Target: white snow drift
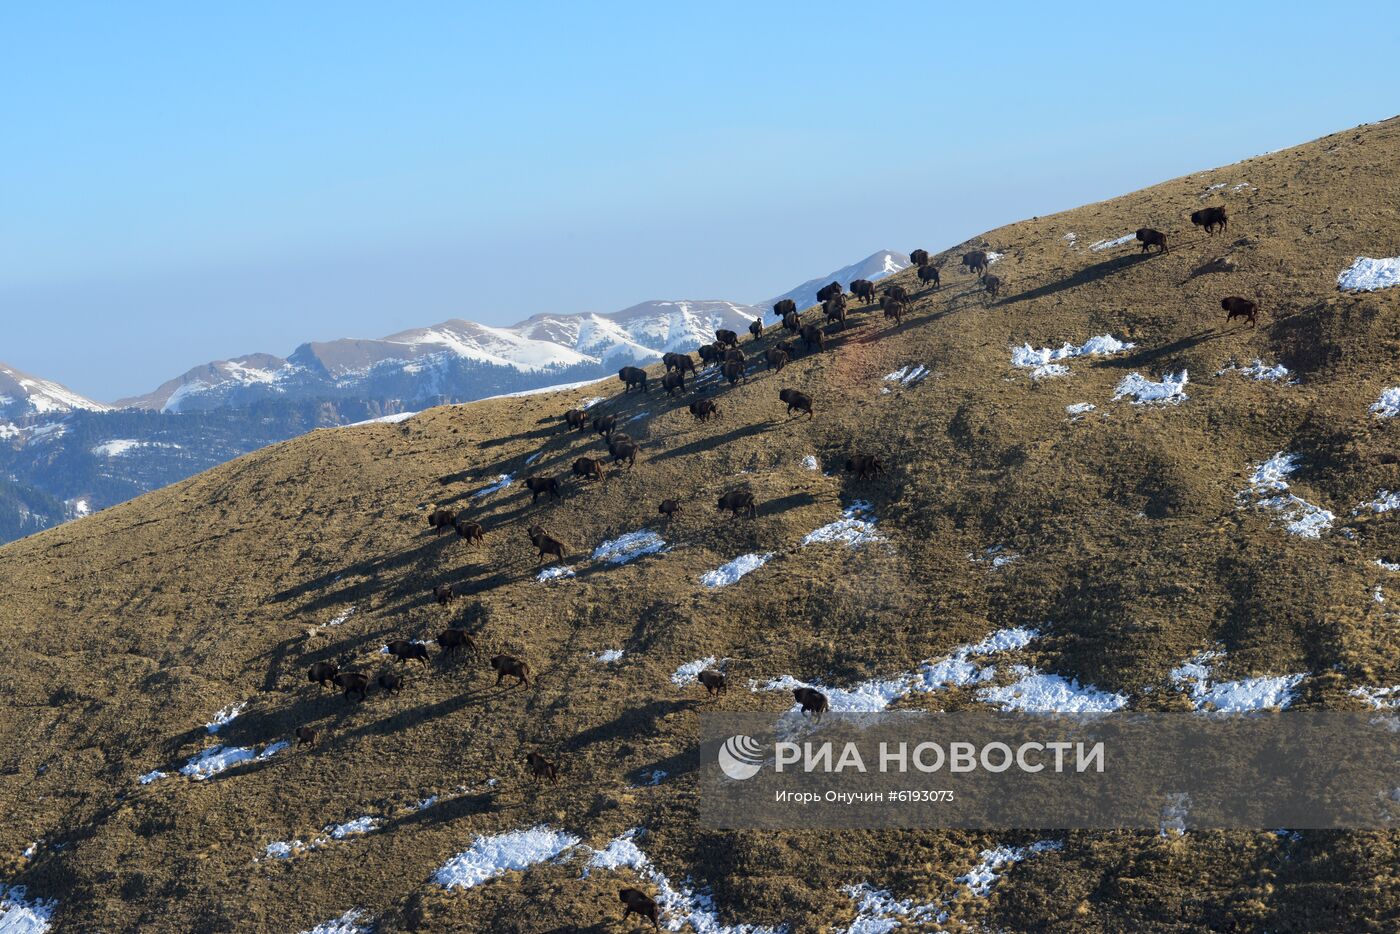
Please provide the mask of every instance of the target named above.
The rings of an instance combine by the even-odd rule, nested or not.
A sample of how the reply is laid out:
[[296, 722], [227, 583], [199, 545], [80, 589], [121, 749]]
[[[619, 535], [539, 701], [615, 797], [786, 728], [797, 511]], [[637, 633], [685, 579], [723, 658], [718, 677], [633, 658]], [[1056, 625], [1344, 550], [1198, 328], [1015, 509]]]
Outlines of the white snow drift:
[[1120, 381], [1115, 390], [1114, 402], [1126, 396], [1131, 396], [1133, 404], [1176, 404], [1189, 398], [1183, 389], [1188, 381], [1187, 371], [1183, 369], [1179, 374], [1164, 374], [1162, 381], [1153, 381], [1136, 372], [1131, 373]]
[[1288, 707], [1295, 698], [1296, 689], [1306, 675], [1300, 673], [1270, 677], [1253, 677], [1234, 681], [1218, 682], [1213, 679], [1213, 673], [1217, 662], [1224, 657], [1224, 652], [1218, 649], [1201, 652], [1171, 672], [1170, 678], [1176, 688], [1189, 694], [1193, 707], [1198, 710], [1237, 713]]
[[873, 514], [873, 508], [867, 501], [857, 500], [843, 510], [841, 519], [821, 527], [807, 534], [799, 544], [803, 547], [814, 544], [842, 542], [853, 549], [865, 544], [883, 541], [883, 537], [876, 530], [876, 519]]
[[1298, 455], [1278, 452], [1266, 461], [1256, 466], [1250, 474], [1250, 488], [1237, 496], [1242, 503], [1254, 496], [1254, 506], [1278, 512], [1286, 530], [1292, 534], [1315, 539], [1332, 526], [1336, 518], [1333, 513], [1309, 502], [1289, 491], [1289, 485], [1285, 478], [1296, 470], [1301, 460]]
[[1130, 342], [1121, 341], [1108, 334], [1092, 336], [1080, 346], [1066, 342], [1059, 348], [1034, 348], [1028, 343], [1012, 349], [1011, 362], [1014, 367], [1032, 370], [1031, 377], [1037, 379], [1067, 375], [1071, 370], [1060, 361], [1081, 357], [1107, 356], [1133, 349], [1136, 345]]
[[180, 769], [180, 773], [196, 780], [203, 780], [218, 774], [235, 765], [249, 761], [259, 761], [268, 759], [289, 747], [290, 743], [284, 739], [267, 745], [259, 751], [249, 747], [233, 747], [215, 746], [205, 750], [194, 756]]
[[716, 588], [733, 584], [746, 575], [761, 567], [774, 557], [774, 551], [765, 553], [750, 553], [739, 556], [716, 569], [703, 573], [700, 578], [700, 583], [707, 588]]
[[580, 842], [579, 838], [565, 832], [553, 830], [543, 824], [530, 829], [477, 837], [468, 849], [454, 856], [435, 872], [433, 879], [436, 883], [449, 889], [474, 887], [507, 872], [522, 870], [553, 859]]
[[1369, 407], [1369, 411], [1373, 413], [1378, 417], [1395, 417], [1400, 416], [1400, 386], [1385, 389], [1377, 401]]
[[1337, 282], [1338, 288], [1345, 291], [1372, 291], [1392, 287], [1400, 283], [1400, 257], [1378, 258], [1358, 257], [1349, 267], [1339, 274]]
[[659, 552], [666, 548], [666, 542], [656, 533], [649, 530], [639, 530], [602, 543], [593, 552], [593, 559], [613, 564], [624, 564], [642, 556]]

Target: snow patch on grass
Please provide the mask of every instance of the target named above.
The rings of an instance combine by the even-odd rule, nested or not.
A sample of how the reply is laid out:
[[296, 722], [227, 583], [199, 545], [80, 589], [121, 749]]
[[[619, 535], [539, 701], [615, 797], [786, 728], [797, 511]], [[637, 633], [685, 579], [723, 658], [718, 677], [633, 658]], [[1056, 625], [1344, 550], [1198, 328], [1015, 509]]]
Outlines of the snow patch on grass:
[[774, 551], [765, 553], [751, 553], [739, 556], [716, 569], [703, 573], [699, 580], [702, 585], [711, 589], [731, 585], [746, 575], [761, 567], [774, 557]]
[[302, 932], [302, 934], [370, 934], [374, 927], [368, 923], [367, 912], [362, 909], [353, 908], [348, 910], [339, 918], [324, 922], [309, 930]]
[[1136, 372], [1131, 373], [1120, 381], [1115, 390], [1114, 402], [1126, 396], [1133, 396], [1133, 404], [1176, 404], [1189, 398], [1183, 389], [1188, 381], [1188, 373], [1184, 369], [1178, 374], [1164, 374], [1162, 381], [1153, 381]]
[[565, 566], [556, 564], [545, 568], [538, 572], [535, 578], [537, 582], [547, 582], [555, 580], [561, 580], [576, 577], [576, 570], [570, 566]]
[[1306, 675], [1300, 673], [1270, 677], [1256, 677], [1224, 682], [1214, 681], [1214, 670], [1217, 662], [1224, 657], [1224, 651], [1216, 649], [1202, 652], [1170, 672], [1170, 679], [1175, 687], [1189, 695], [1193, 706], [1196, 710], [1238, 713], [1288, 707], [1295, 698], [1296, 689]]
[[714, 655], [686, 663], [678, 667], [671, 677], [672, 682], [679, 686], [686, 686], [693, 683], [700, 672], [717, 664]]
[[1070, 404], [1065, 407], [1067, 414], [1073, 417], [1089, 413], [1096, 410], [1096, 406], [1092, 403], [1085, 402]]
[[138, 781], [141, 785], [146, 785], [167, 777], [167, 773], [159, 770], [154, 770], [139, 776]]
[[247, 706], [247, 702], [241, 702], [226, 706], [217, 712], [211, 721], [205, 724], [208, 734], [216, 734], [223, 727], [234, 720]]
[[1136, 240], [1136, 232], [1113, 239], [1109, 239], [1098, 241], [1090, 245], [1089, 249], [1095, 252], [1099, 252], [1125, 245]]
[[371, 816], [363, 816], [336, 826], [330, 830], [330, 837], [339, 841], [350, 836], [370, 833], [378, 829], [381, 823], [379, 819]]
[[1017, 368], [1030, 369], [1032, 378], [1037, 379], [1066, 375], [1071, 371], [1059, 361], [1082, 357], [1107, 356], [1134, 349], [1135, 343], [1121, 341], [1108, 334], [1092, 337], [1079, 346], [1066, 342], [1059, 348], [1034, 348], [1028, 343], [1012, 349], [1011, 364]]
[[1025, 847], [1001, 846], [982, 851], [979, 863], [965, 875], [959, 877], [957, 881], [964, 883], [972, 894], [979, 897], [986, 897], [1004, 872], [1005, 868], [1032, 856], [1051, 851], [1057, 851], [1063, 848], [1062, 842], [1053, 840], [1043, 840]]
[[1270, 366], [1266, 365], [1257, 357], [1250, 366], [1244, 367], [1237, 367], [1232, 363], [1215, 374], [1219, 376], [1232, 372], [1236, 372], [1243, 376], [1259, 381], [1281, 382], [1291, 384], [1297, 381], [1291, 379], [1291, 372], [1281, 364]]
[[454, 856], [435, 872], [433, 879], [437, 884], [449, 889], [474, 887], [508, 872], [523, 870], [539, 863], [554, 859], [580, 842], [579, 838], [565, 832], [554, 830], [544, 825], [539, 825], [534, 828], [491, 835], [478, 836], [468, 849]]
[[1385, 389], [1377, 401], [1369, 407], [1369, 411], [1373, 413], [1378, 417], [1393, 417], [1400, 416], [1400, 386]]
[[602, 543], [593, 551], [593, 559], [600, 561], [605, 561], [612, 564], [624, 564], [643, 556], [663, 551], [666, 547], [665, 541], [655, 532], [648, 530], [639, 530]]
[[897, 900], [888, 890], [875, 889], [865, 882], [854, 886], [845, 886], [842, 890], [854, 903], [855, 917], [848, 926], [836, 929], [843, 934], [886, 934], [907, 926], [921, 928], [927, 924], [940, 924], [947, 920], [947, 914], [938, 903], [919, 904], [910, 899]]
[[57, 901], [52, 899], [27, 899], [27, 889], [23, 886], [8, 887], [0, 884], [0, 931], [4, 934], [42, 934], [50, 930], [53, 912], [57, 907]]
[[987, 547], [981, 557], [972, 552], [967, 555], [968, 559], [974, 563], [984, 564], [994, 569], [1000, 569], [1017, 561], [1021, 556], [999, 544]]
[[622, 658], [624, 654], [623, 650], [615, 649], [608, 649], [596, 653], [595, 658], [600, 664], [609, 664], [617, 662]]
[[1350, 291], [1372, 291], [1392, 287], [1400, 283], [1400, 257], [1380, 258], [1358, 257], [1350, 266], [1338, 275], [1337, 284], [1339, 290]]
[[[915, 385], [923, 381], [931, 373], [924, 365], [907, 365], [882, 377], [887, 382], [898, 383], [906, 387]], [[891, 391], [887, 388], [881, 391]]]
[[1400, 685], [1388, 687], [1358, 687], [1348, 692], [1352, 696], [1362, 698], [1370, 707], [1380, 710], [1388, 710], [1400, 707]]
[[1303, 537], [1315, 539], [1331, 527], [1336, 517], [1332, 512], [1310, 503], [1289, 491], [1289, 484], [1285, 478], [1296, 470], [1302, 460], [1298, 455], [1279, 452], [1257, 466], [1250, 473], [1250, 488], [1236, 497], [1242, 502], [1248, 502], [1252, 494], [1255, 507], [1276, 511], [1288, 532]]
[[514, 479], [512, 474], [502, 474], [497, 477], [495, 482], [490, 485], [472, 493], [473, 498], [481, 498], [506, 489], [512, 485]]
[[1355, 509], [1354, 514], [1368, 509], [1376, 513], [1382, 513], [1400, 510], [1400, 491], [1380, 490], [1374, 500], [1362, 504]]
[[803, 458], [802, 465], [804, 469], [815, 471], [820, 470], [820, 466], [817, 458], [813, 455], [807, 455]]
[[1127, 696], [1103, 691], [1090, 685], [1081, 686], [1075, 678], [1068, 679], [1056, 674], [1041, 672], [1033, 668], [1018, 665], [1012, 668], [1018, 679], [1014, 684], [984, 688], [978, 691], [979, 700], [997, 705], [1001, 710], [1034, 713], [1101, 713], [1119, 710], [1127, 704]]
[[865, 544], [885, 540], [876, 530], [877, 521], [873, 514], [873, 508], [867, 501], [857, 500], [844, 510], [841, 519], [821, 527], [807, 534], [800, 543], [802, 548], [812, 544], [844, 542], [848, 547], [855, 548]]
[[233, 747], [215, 746], [205, 750], [194, 756], [180, 769], [180, 773], [196, 780], [205, 780], [243, 762], [266, 760], [290, 747], [289, 741], [282, 740], [267, 745], [259, 751], [251, 747]]

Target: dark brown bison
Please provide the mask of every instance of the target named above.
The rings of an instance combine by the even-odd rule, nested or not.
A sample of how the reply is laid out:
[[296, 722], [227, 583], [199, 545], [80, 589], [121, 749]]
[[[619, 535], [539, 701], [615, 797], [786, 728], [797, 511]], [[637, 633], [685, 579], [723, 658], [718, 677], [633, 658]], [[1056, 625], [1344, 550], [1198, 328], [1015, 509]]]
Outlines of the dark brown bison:
[[300, 726], [293, 732], [298, 740], [297, 746], [299, 748], [304, 745], [314, 745], [317, 738], [316, 730], [310, 727], [304, 726]]
[[640, 450], [638, 445], [630, 440], [618, 440], [609, 445], [609, 450], [613, 463], [626, 461], [629, 470], [634, 466], [637, 454]]
[[873, 282], [865, 279], [856, 279], [851, 282], [849, 288], [852, 295], [861, 300], [867, 305], [871, 304], [875, 300], [876, 290]]
[[749, 324], [748, 330], [755, 341], [760, 340], [763, 334], [764, 327], [761, 321], [755, 320]]
[[477, 656], [478, 650], [474, 638], [466, 630], [453, 627], [440, 632], [436, 637], [436, 641], [442, 651], [442, 658], [449, 658], [459, 651], [464, 649]]
[[756, 517], [756, 503], [754, 495], [750, 491], [740, 490], [735, 490], [726, 493], [717, 500], [717, 510], [722, 511], [726, 510], [731, 511], [733, 518], [737, 518], [741, 513], [747, 513], [751, 519]]
[[910, 253], [910, 260], [913, 265], [921, 268], [928, 265], [930, 258], [927, 250], [921, 249], [916, 249]]
[[517, 685], [529, 685], [530, 668], [526, 662], [512, 656], [502, 655], [493, 656], [490, 660], [491, 668], [497, 672], [496, 686], [500, 685], [505, 677], [509, 676], [517, 679]]
[[824, 336], [821, 328], [815, 325], [802, 325], [800, 333], [807, 350], [813, 349], [820, 350], [824, 349]]
[[1227, 324], [1236, 317], [1245, 318], [1253, 327], [1257, 327], [1258, 305], [1253, 301], [1241, 297], [1234, 296], [1221, 299], [1221, 308], [1227, 311]]
[[684, 373], [680, 371], [670, 371], [665, 374], [662, 379], [662, 387], [669, 397], [685, 391]]
[[738, 343], [738, 335], [735, 331], [728, 329], [718, 329], [714, 332], [716, 339], [716, 344], [722, 347], [737, 347]]
[[580, 457], [572, 464], [572, 472], [575, 476], [585, 479], [605, 480], [605, 472], [601, 460], [589, 457]]
[[816, 302], [820, 304], [837, 295], [841, 294], [843, 290], [839, 282], [834, 281], [819, 289], [816, 294]]
[[697, 676], [697, 681], [707, 690], [707, 695], [712, 696], [727, 694], [727, 679], [723, 673], [710, 669], [704, 669]]
[[429, 655], [426, 645], [408, 640], [393, 640], [385, 646], [387, 653], [397, 659], [401, 664], [411, 660], [417, 660], [426, 665], [429, 661]]
[[336, 664], [329, 662], [317, 662], [312, 664], [308, 670], [308, 680], [324, 688], [327, 684], [332, 682], [339, 669]]
[[447, 529], [452, 527], [456, 517], [455, 512], [449, 509], [436, 509], [429, 513], [427, 520], [429, 527], [435, 529], [439, 535]]
[[698, 352], [703, 364], [710, 365], [716, 365], [723, 361], [723, 348], [717, 344], [707, 344], [698, 348]]
[[577, 429], [581, 431], [589, 424], [590, 417], [588, 413], [580, 409], [570, 409], [564, 413], [565, 430]]
[[829, 710], [829, 703], [827, 697], [816, 689], [805, 687], [793, 688], [793, 695], [801, 710], [802, 714], [812, 713], [815, 719], [819, 721], [822, 715]]
[[624, 383], [624, 393], [628, 392], [634, 386], [638, 386], [644, 394], [647, 390], [647, 375], [643, 369], [633, 366], [625, 366], [620, 369], [618, 373], [619, 380]]
[[668, 371], [674, 370], [683, 374], [687, 372], [694, 374], [696, 370], [694, 359], [687, 353], [681, 353], [669, 352], [663, 356], [663, 363]]
[[969, 272], [979, 274], [984, 274], [988, 267], [988, 260], [987, 253], [982, 250], [974, 250], [964, 254], [962, 258], [961, 263]]
[[437, 603], [442, 606], [447, 606], [455, 599], [456, 595], [451, 585], [445, 584], [438, 584], [433, 589], [433, 596]]
[[559, 482], [556, 478], [550, 477], [533, 476], [528, 478], [524, 481], [525, 487], [532, 493], [532, 504], [537, 502], [539, 496], [546, 493], [555, 499], [560, 499]]
[[1193, 225], [1204, 227], [1208, 235], [1213, 235], [1214, 231], [1217, 226], [1223, 231], [1228, 230], [1228, 219], [1225, 207], [1212, 207], [1195, 211], [1189, 216]]
[[799, 333], [802, 326], [800, 316], [794, 312], [790, 312], [782, 318], [782, 327], [793, 334]]
[[621, 920], [625, 923], [631, 914], [636, 914], [641, 918], [651, 921], [655, 929], [659, 930], [659, 911], [656, 901], [637, 888], [622, 888], [618, 894], [619, 899], [624, 906], [624, 913]]
[[908, 302], [911, 298], [909, 291], [905, 286], [898, 284], [891, 284], [880, 291], [883, 296], [901, 301]]
[[807, 414], [809, 418], [814, 417], [811, 396], [794, 389], [782, 389], [779, 394], [779, 399], [787, 405], [787, 412], [790, 417], [795, 412]]
[[902, 319], [907, 307], [905, 302], [886, 296], [882, 300], [882, 304], [885, 318], [894, 320], [897, 326], [902, 324]]
[[789, 297], [778, 301], [772, 307], [774, 315], [780, 320], [789, 314], [796, 314], [798, 310], [795, 301]]
[[739, 347], [733, 347], [726, 350], [724, 354], [724, 362], [730, 362], [745, 363], [747, 358], [744, 352]]
[[683, 506], [678, 500], [672, 499], [666, 499], [661, 502], [658, 507], [658, 513], [666, 517], [667, 522], [668, 522], [683, 511]]
[[712, 416], [719, 415], [716, 403], [711, 399], [701, 399], [691, 403], [689, 406], [690, 413], [701, 422], [705, 422]]
[[454, 526], [457, 536], [470, 542], [481, 543], [484, 539], [484, 528], [480, 523], [466, 519], [458, 519]]
[[593, 422], [595, 431], [604, 438], [608, 438], [616, 428], [617, 424], [617, 415], [604, 415], [594, 418]]
[[998, 297], [1002, 282], [998, 276], [989, 274], [983, 276], [983, 285], [987, 293], [994, 298]]
[[855, 474], [857, 480], [863, 480], [884, 473], [883, 463], [876, 456], [858, 454], [846, 459], [844, 466], [845, 470]]
[[401, 675], [390, 672], [386, 672], [380, 674], [376, 679], [380, 689], [392, 695], [396, 695], [402, 690], [405, 680]]
[[732, 385], [737, 384], [741, 378], [746, 379], [746, 371], [743, 363], [730, 361], [723, 364], [721, 368], [722, 376]]
[[343, 689], [343, 696], [348, 700], [354, 693], [362, 701], [366, 699], [369, 682], [368, 676], [360, 672], [342, 671], [335, 675], [332, 681], [335, 685]]
[[1135, 237], [1141, 244], [1141, 252], [1148, 252], [1152, 246], [1159, 247], [1159, 252], [1164, 253], [1168, 251], [1166, 236], [1161, 232], [1151, 228], [1140, 228], [1135, 232]]
[[772, 346], [765, 351], [765, 360], [768, 368], [780, 370], [790, 361], [791, 353], [785, 345]]
[[541, 526], [533, 525], [526, 531], [534, 546], [538, 549], [539, 557], [537, 564], [541, 564], [546, 556], [552, 556], [557, 560], [562, 561], [565, 557], [565, 549], [563, 543], [548, 535]]
[[939, 269], [931, 265], [919, 267], [917, 274], [920, 282], [927, 286], [931, 283], [931, 288], [938, 289], [941, 284], [941, 279]]
[[526, 756], [526, 762], [532, 776], [532, 781], [536, 783], [542, 778], [557, 786], [557, 769], [556, 765], [537, 752], [531, 751]]
[[823, 310], [828, 323], [837, 323], [843, 331], [847, 320], [847, 304], [844, 294], [835, 298], [829, 299], [823, 303]]

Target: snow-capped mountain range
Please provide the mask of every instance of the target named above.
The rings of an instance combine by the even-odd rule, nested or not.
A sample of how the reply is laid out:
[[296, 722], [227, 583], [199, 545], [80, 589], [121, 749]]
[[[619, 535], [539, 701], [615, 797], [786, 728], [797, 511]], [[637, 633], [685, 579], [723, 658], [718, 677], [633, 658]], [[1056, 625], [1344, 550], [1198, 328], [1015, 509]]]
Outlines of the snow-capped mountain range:
[[756, 305], [716, 300], [648, 301], [614, 313], [542, 314], [503, 328], [457, 319], [373, 339], [348, 338], [304, 343], [286, 356], [258, 353], [202, 364], [142, 395], [104, 405], [60, 385], [0, 364], [0, 542], [109, 506], [268, 444], [316, 428], [378, 418], [438, 405], [604, 377], [626, 364], [653, 362], [667, 351], [690, 351], [713, 340], [716, 328], [744, 331], [756, 317], [772, 323], [771, 304], [792, 297], [801, 308], [814, 304], [816, 289], [832, 280], [881, 279], [910, 265], [905, 254], [881, 252]]

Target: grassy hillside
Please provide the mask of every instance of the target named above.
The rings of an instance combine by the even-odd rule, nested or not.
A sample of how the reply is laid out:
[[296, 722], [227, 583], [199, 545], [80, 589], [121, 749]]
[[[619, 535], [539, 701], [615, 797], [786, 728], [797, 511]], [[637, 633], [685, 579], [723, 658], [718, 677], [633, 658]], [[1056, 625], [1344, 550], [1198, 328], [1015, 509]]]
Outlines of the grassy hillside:
[[[584, 872], [580, 853], [468, 889], [444, 890], [432, 874], [477, 837], [547, 824], [600, 849], [628, 828], [646, 827], [641, 849], [671, 881], [708, 889], [724, 923], [789, 924], [792, 931], [838, 930], [856, 916], [846, 886], [864, 882], [899, 899], [943, 903], [948, 928], [1117, 930], [1394, 930], [1400, 910], [1400, 834], [1224, 833], [713, 833], [695, 827], [694, 750], [703, 690], [671, 681], [678, 666], [710, 655], [726, 661], [733, 689], [712, 707], [779, 711], [788, 699], [745, 686], [787, 674], [836, 687], [907, 671], [1006, 626], [1036, 627], [1043, 635], [1009, 660], [1127, 696], [1137, 709], [1185, 708], [1169, 672], [1200, 651], [1221, 646], [1220, 679], [1304, 673], [1294, 706], [1359, 708], [1351, 689], [1400, 684], [1396, 631], [1400, 578], [1375, 562], [1400, 562], [1400, 517], [1352, 509], [1400, 486], [1400, 423], [1367, 410], [1400, 376], [1400, 293], [1339, 294], [1335, 276], [1357, 256], [1400, 255], [1400, 120], [1391, 120], [1060, 214], [1011, 224], [944, 252], [943, 289], [922, 295], [901, 328], [863, 311], [819, 353], [714, 392], [722, 415], [703, 425], [661, 394], [622, 396], [620, 383], [436, 409], [399, 424], [315, 431], [101, 513], [0, 549], [0, 636], [11, 657], [0, 674], [0, 880], [56, 900], [55, 927], [66, 930], [299, 931], [359, 907], [385, 931], [619, 931], [616, 889], [638, 881], [633, 870]], [[407, 690], [353, 705], [306, 682], [306, 666], [325, 659], [381, 671], [386, 639], [431, 637], [452, 621], [471, 627], [486, 652], [521, 655], [537, 672], [531, 688], [497, 688], [483, 660], [409, 671]], [[644, 449], [636, 467], [533, 506], [518, 480], [606, 452], [595, 434], [561, 431], [565, 409], [606, 394], [590, 411], [617, 413]], [[1294, 535], [1248, 491], [1250, 471], [1279, 451], [1300, 455], [1289, 491], [1337, 516], [1318, 539]], [[1036, 380], [1010, 363], [1013, 346], [1058, 347], [1107, 333], [1136, 345], [1122, 354], [1066, 360], [1070, 374]], [[307, 723], [323, 738], [194, 782], [177, 770], [208, 745], [266, 747]], [[990, 849], [1049, 838], [1064, 844], [1009, 867], [985, 897], [960, 881]], [[798, 545], [858, 499], [868, 501], [883, 542]], [[1160, 406], [1112, 400], [1116, 385], [1133, 371], [1153, 380], [1187, 370], [1186, 401]], [[575, 577], [541, 584], [525, 528], [538, 521], [569, 546]], [[587, 557], [600, 543], [643, 528], [660, 532], [670, 550], [616, 566]], [[431, 506], [463, 508], [487, 528], [478, 547], [427, 532]], [[266, 856], [268, 843], [314, 839], [361, 815], [379, 818], [378, 829], [281, 859]], [[998, 251], [1002, 296], [991, 300], [955, 260], [973, 245]], [[704, 588], [699, 576], [742, 554], [771, 552], [773, 560], [729, 587]], [[1090, 250], [1145, 225], [1168, 232], [1171, 252], [1144, 257], [1134, 244]], [[716, 496], [739, 485], [756, 493], [758, 518], [731, 520], [713, 510]], [[562, 762], [559, 786], [532, 786], [519, 759], [533, 747]], [[944, 709], [980, 703], [972, 688], [907, 696], [898, 705]], [[1224, 322], [1222, 295], [1259, 296], [1258, 329]], [[839, 467], [853, 451], [880, 454], [888, 473], [858, 484]], [[1209, 238], [1185, 217], [1215, 203], [1229, 208], [1230, 230]], [[785, 386], [812, 394], [817, 418], [789, 421], [776, 395]], [[1255, 380], [1227, 366], [1283, 364], [1296, 383]], [[470, 593], [449, 609], [430, 598], [439, 582]], [[907, 386], [884, 377], [906, 366], [926, 366], [928, 378]], [[204, 726], [221, 708], [247, 704], [215, 737]], [[655, 504], [673, 495], [687, 510], [666, 528]], [[517, 483], [474, 498], [503, 473]]]

